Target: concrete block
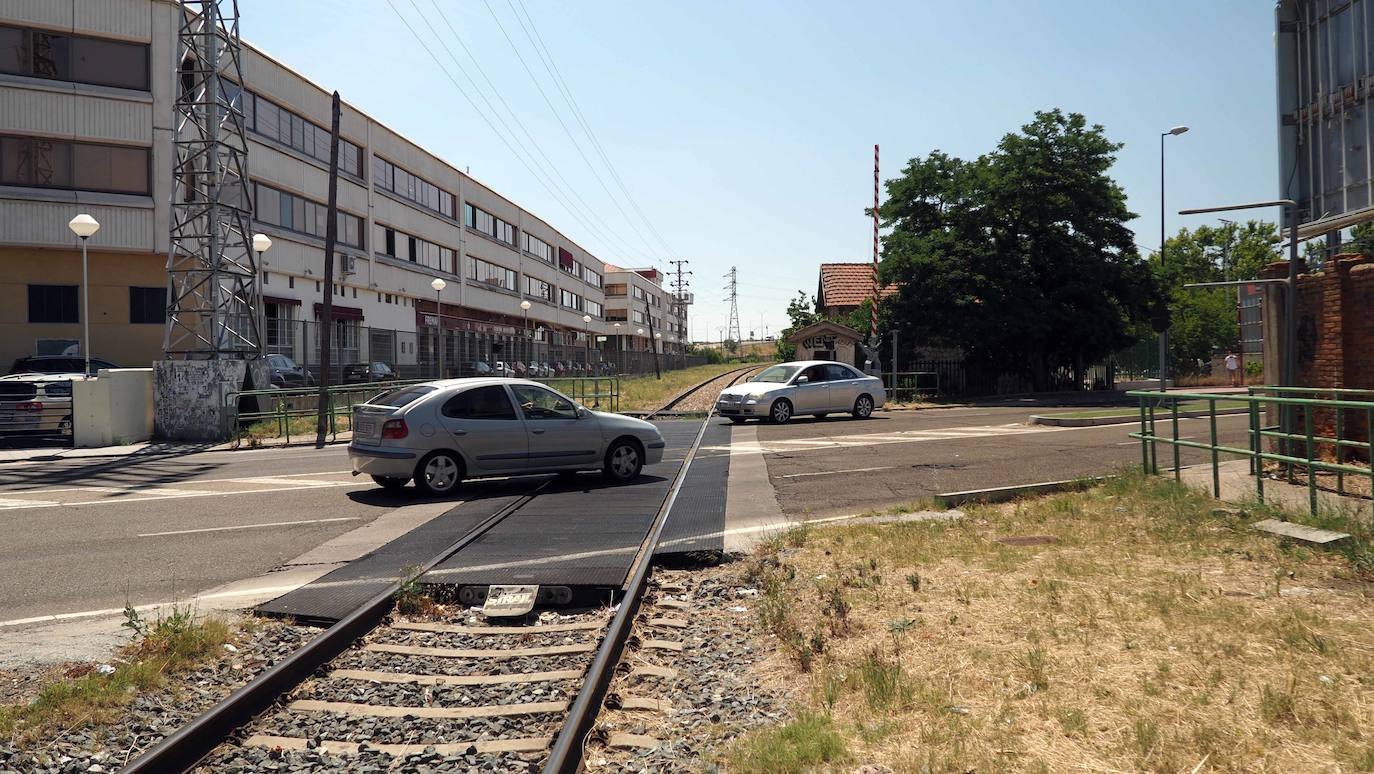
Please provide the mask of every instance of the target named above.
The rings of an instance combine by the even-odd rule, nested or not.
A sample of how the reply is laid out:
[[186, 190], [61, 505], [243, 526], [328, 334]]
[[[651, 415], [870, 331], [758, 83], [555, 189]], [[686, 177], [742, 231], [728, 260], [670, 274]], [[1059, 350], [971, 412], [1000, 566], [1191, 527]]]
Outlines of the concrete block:
[[152, 369], [102, 369], [97, 378], [88, 380], [73, 380], [73, 443], [77, 448], [91, 448], [130, 444], [149, 439], [153, 431]]

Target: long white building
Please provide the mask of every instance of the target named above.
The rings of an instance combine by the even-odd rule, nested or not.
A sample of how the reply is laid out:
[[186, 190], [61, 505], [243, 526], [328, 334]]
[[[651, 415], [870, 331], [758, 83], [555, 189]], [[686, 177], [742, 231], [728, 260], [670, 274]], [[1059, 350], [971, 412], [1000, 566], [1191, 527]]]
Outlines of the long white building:
[[[433, 332], [443, 323], [449, 373], [460, 373], [475, 360], [597, 360], [606, 351], [648, 350], [648, 324], [613, 326], [608, 303], [628, 322], [645, 301], [608, 296], [609, 275], [624, 276], [547, 222], [345, 102], [341, 120], [338, 251], [333, 289], [323, 287], [325, 206], [328, 179], [330, 91], [245, 43], [242, 65], [256, 231], [268, 234], [274, 243], [259, 268], [266, 323], [265, 348], [314, 364], [324, 294], [333, 291], [335, 362], [381, 361], [421, 375], [434, 361]], [[90, 246], [91, 354], [131, 367], [160, 359], [168, 301], [166, 271], [173, 161], [173, 115], [177, 3], [162, 0], [0, 0], [0, 267], [0, 370], [22, 355], [69, 352], [80, 342], [80, 252], [66, 222], [85, 211], [102, 223]], [[638, 270], [624, 283], [649, 296], [661, 352], [680, 352], [686, 337], [685, 322], [657, 270]], [[438, 300], [430, 284], [436, 276], [448, 283]]]

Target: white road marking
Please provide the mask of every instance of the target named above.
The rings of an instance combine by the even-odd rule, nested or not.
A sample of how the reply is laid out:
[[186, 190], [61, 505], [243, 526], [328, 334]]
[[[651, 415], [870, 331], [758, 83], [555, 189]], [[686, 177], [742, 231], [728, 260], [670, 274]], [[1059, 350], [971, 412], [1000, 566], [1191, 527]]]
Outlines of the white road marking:
[[825, 471], [782, 475], [778, 478], [792, 478], [831, 475], [846, 473], [868, 472], [892, 469], [896, 466], [884, 466], [882, 467], [874, 467], [829, 471]]
[[359, 517], [338, 517], [334, 518], [315, 519], [268, 523], [260, 523], [232, 526], [205, 528], [137, 534], [137, 538], [152, 537], [241, 530], [259, 528], [350, 521], [357, 521]]
[[270, 494], [289, 491], [318, 489], [327, 487], [362, 488], [375, 486], [371, 481], [349, 481], [347, 482], [332, 482], [322, 485], [316, 482], [301, 482], [294, 486], [281, 486], [273, 488], [262, 488], [245, 490], [204, 491], [185, 492], [181, 494], [162, 496], [137, 497], [116, 499], [109, 498], [71, 502], [20, 501], [23, 505], [0, 505], [0, 510], [13, 510], [29, 508], [68, 507], [95, 505], [105, 505], [174, 500], [203, 497], [254, 494]]
[[50, 507], [60, 505], [58, 502], [41, 500], [36, 501], [32, 500], [12, 499], [0, 498], [0, 509], [5, 509], [21, 507]]

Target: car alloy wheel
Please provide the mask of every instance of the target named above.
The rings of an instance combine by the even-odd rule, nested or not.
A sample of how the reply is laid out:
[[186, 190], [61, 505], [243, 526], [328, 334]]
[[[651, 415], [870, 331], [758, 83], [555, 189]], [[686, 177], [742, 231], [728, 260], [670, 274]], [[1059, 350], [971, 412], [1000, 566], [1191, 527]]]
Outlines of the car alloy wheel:
[[642, 469], [643, 463], [639, 450], [632, 442], [623, 440], [616, 443], [608, 452], [604, 471], [613, 479], [623, 482], [629, 481], [637, 477]]
[[857, 418], [867, 418], [871, 415], [873, 408], [873, 403], [872, 398], [867, 395], [861, 395], [856, 401], [853, 414]]
[[785, 424], [790, 420], [792, 413], [792, 406], [786, 399], [781, 399], [774, 402], [770, 411], [770, 417], [773, 422], [777, 424]]
[[456, 488], [462, 477], [460, 463], [448, 452], [435, 452], [424, 459], [420, 466], [420, 470], [416, 477], [416, 484], [423, 492], [433, 495], [444, 495]]

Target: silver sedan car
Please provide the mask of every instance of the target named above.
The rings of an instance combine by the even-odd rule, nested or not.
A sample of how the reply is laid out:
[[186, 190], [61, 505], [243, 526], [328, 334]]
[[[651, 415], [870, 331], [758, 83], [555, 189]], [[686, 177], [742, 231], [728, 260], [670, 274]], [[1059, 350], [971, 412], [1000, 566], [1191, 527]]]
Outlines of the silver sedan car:
[[823, 417], [831, 413], [849, 413], [856, 418], [868, 418], [873, 410], [885, 404], [885, 391], [880, 379], [866, 375], [845, 364], [828, 361], [801, 361], [779, 364], [765, 370], [748, 381], [724, 390], [717, 400], [717, 413], [736, 423], [741, 423], [750, 418], [760, 418], [776, 423], [787, 423], [793, 416], [806, 414]]
[[620, 415], [592, 411], [544, 385], [521, 379], [481, 377], [437, 381], [386, 391], [353, 409], [353, 437], [348, 450], [354, 475], [369, 474], [382, 487], [396, 490], [412, 480], [423, 493], [442, 496], [451, 493], [464, 478], [598, 469], [616, 483], [634, 480], [645, 465], [661, 462], [666, 445], [657, 427], [648, 422]]

